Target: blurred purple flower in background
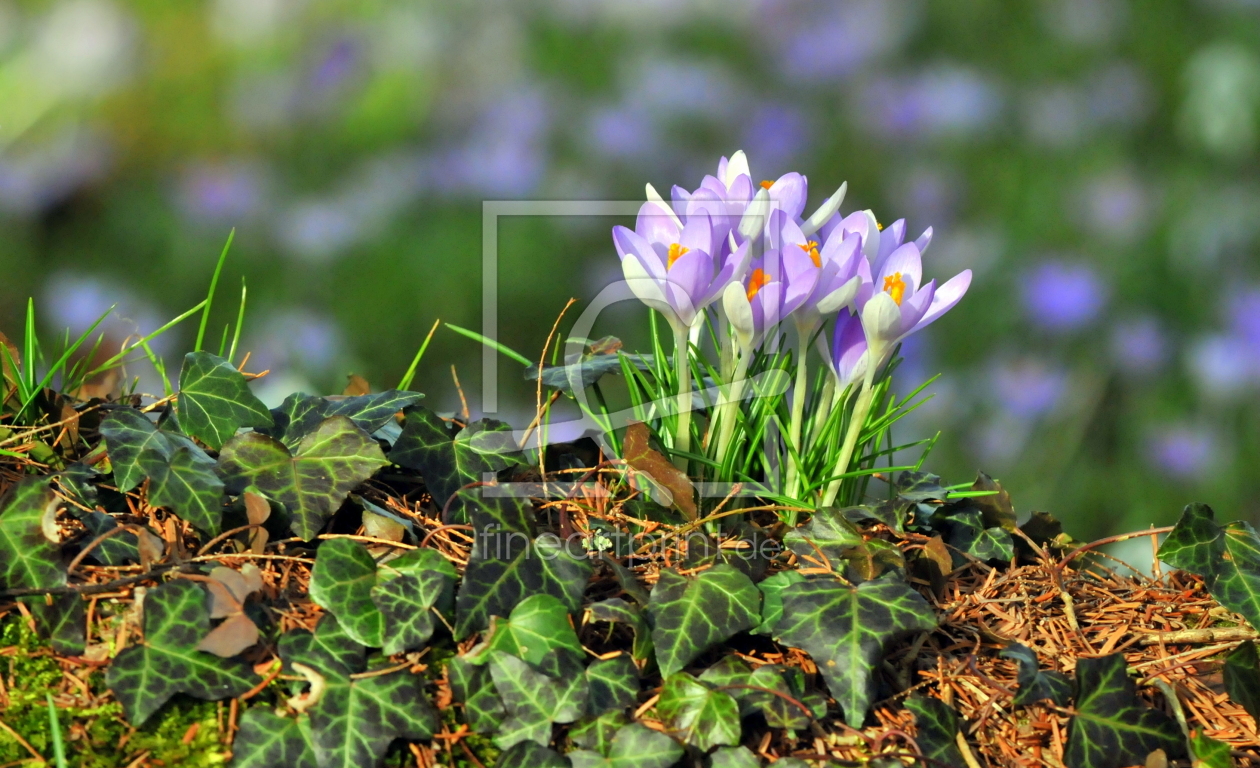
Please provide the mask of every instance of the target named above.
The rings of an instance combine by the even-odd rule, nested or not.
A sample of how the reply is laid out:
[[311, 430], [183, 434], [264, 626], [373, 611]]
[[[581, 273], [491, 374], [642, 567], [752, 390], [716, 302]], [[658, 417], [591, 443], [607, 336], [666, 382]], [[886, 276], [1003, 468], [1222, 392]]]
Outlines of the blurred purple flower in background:
[[1156, 317], [1149, 315], [1119, 321], [1112, 329], [1111, 346], [1112, 357], [1120, 369], [1131, 374], [1152, 374], [1164, 365], [1169, 355], [1169, 343], [1163, 328]]
[[1149, 225], [1151, 202], [1141, 182], [1129, 171], [1117, 170], [1103, 173], [1087, 180], [1080, 194], [1072, 195], [1071, 200], [1080, 208], [1071, 212], [1081, 221], [1087, 231], [1108, 240], [1124, 243], [1132, 242], [1146, 233]]
[[180, 206], [185, 216], [194, 221], [235, 224], [261, 215], [265, 208], [267, 189], [263, 170], [255, 163], [243, 160], [230, 160], [219, 162], [195, 162], [185, 169], [179, 181]]
[[990, 383], [993, 396], [1001, 408], [1010, 415], [1022, 420], [1036, 419], [1052, 411], [1059, 403], [1067, 387], [1067, 374], [1060, 366], [1040, 358], [1028, 356], [999, 362], [993, 366], [990, 372]]
[[741, 145], [745, 147], [748, 154], [757, 159], [758, 165], [775, 175], [806, 149], [810, 141], [809, 121], [801, 110], [784, 104], [767, 104], [759, 107], [752, 113], [744, 129]]
[[877, 77], [859, 91], [856, 114], [861, 125], [874, 137], [931, 138], [974, 135], [990, 128], [1002, 113], [1003, 101], [997, 83], [968, 67], [951, 63], [938, 63], [914, 75], [895, 77]]
[[1022, 300], [1029, 318], [1037, 325], [1054, 332], [1077, 330], [1089, 324], [1096, 318], [1106, 302], [1109, 292], [1092, 267], [1084, 263], [1055, 260], [1047, 260], [1029, 270], [1021, 279]]
[[1181, 481], [1203, 479], [1220, 459], [1220, 447], [1213, 431], [1206, 427], [1187, 424], [1175, 424], [1157, 430], [1147, 441], [1148, 459], [1154, 468]]
[[1250, 287], [1233, 297], [1228, 306], [1228, 326], [1231, 334], [1235, 336], [1245, 345], [1249, 347], [1251, 355], [1260, 355], [1260, 288]]
[[837, 80], [851, 76], [867, 63], [894, 51], [902, 44], [917, 21], [918, 5], [896, 0], [854, 0], [850, 2], [830, 4], [772, 0], [763, 4], [761, 22], [774, 42], [776, 58], [783, 73], [789, 79], [811, 81]]
[[630, 159], [647, 158], [656, 152], [660, 143], [657, 128], [643, 112], [620, 105], [596, 109], [588, 117], [585, 141], [599, 154], [615, 159]]

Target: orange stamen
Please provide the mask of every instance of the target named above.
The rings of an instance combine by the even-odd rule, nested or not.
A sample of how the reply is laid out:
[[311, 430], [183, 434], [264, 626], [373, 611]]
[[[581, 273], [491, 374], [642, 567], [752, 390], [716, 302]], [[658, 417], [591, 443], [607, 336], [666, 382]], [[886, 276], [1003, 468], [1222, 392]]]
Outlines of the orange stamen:
[[770, 180], [762, 180], [760, 183], [761, 188], [769, 190], [773, 186], [775, 182]]
[[884, 283], [883, 290], [890, 294], [896, 304], [900, 306], [904, 297], [907, 285], [902, 279], [902, 273], [898, 272], [884, 278]]
[[817, 242], [812, 240], [804, 244], [797, 245], [809, 255], [815, 267], [820, 269], [821, 265], [821, 261]]
[[691, 250], [676, 243], [669, 245], [668, 254], [667, 269], [671, 268], [678, 259]]
[[753, 270], [749, 278], [747, 293], [747, 297], [750, 302], [753, 299], [762, 287], [771, 282], [770, 277], [762, 269], [758, 268]]

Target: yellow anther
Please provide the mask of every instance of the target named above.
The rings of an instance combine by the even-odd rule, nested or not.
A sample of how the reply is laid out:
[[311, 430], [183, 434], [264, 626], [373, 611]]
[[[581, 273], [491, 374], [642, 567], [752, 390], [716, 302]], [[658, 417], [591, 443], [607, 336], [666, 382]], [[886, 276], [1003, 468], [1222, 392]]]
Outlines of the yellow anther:
[[671, 268], [678, 259], [691, 250], [676, 243], [669, 245], [668, 254], [667, 269]]
[[906, 288], [906, 284], [902, 278], [902, 273], [898, 272], [884, 278], [884, 282], [883, 291], [888, 293], [899, 307], [904, 297]]
[[755, 297], [759, 290], [771, 281], [770, 277], [762, 269], [758, 268], [753, 270], [749, 278], [747, 293], [748, 300], [750, 301]]
[[815, 241], [808, 241], [807, 243], [797, 245], [809, 255], [815, 267], [820, 269], [821, 265], [821, 261], [818, 249], [818, 243]]

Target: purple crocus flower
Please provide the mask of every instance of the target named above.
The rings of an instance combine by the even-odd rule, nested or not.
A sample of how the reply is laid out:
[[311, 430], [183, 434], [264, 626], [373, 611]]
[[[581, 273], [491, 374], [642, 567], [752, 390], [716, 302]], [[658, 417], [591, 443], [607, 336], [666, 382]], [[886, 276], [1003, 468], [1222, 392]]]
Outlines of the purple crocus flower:
[[860, 381], [864, 378], [868, 361], [866, 336], [859, 316], [843, 310], [838, 314], [833, 331], [829, 350], [823, 337], [819, 336], [819, 342], [824, 358], [827, 362], [841, 389]]
[[806, 236], [787, 211], [777, 210], [772, 213], [767, 243], [768, 247], [779, 250], [798, 249], [807, 255], [817, 272], [817, 278], [813, 292], [795, 309], [794, 316], [798, 329], [804, 339], [810, 338], [821, 325], [823, 318], [852, 303], [857, 296], [860, 286], [871, 283], [870, 267], [862, 252], [862, 237], [856, 232], [834, 227], [820, 246], [819, 241]]
[[795, 224], [787, 220], [785, 211], [774, 211], [772, 218], [778, 226], [794, 233], [785, 238], [781, 235], [770, 238], [767, 249], [762, 257], [753, 261], [747, 278], [726, 288], [723, 297], [723, 305], [742, 348], [748, 351], [772, 329], [805, 304], [813, 295], [822, 272], [810, 250], [802, 247], [803, 236]]
[[1075, 330], [1088, 325], [1100, 312], [1105, 302], [1107, 289], [1092, 268], [1085, 264], [1053, 260], [1045, 262], [1033, 268], [1024, 281], [1022, 297], [1026, 311], [1036, 324], [1051, 331], [1060, 332]]
[[728, 255], [723, 239], [716, 238], [711, 217], [706, 213], [699, 213], [683, 221], [661, 203], [649, 201], [641, 207], [634, 231], [620, 225], [613, 228], [613, 237], [628, 285], [638, 298], [650, 307], [659, 311], [672, 323], [692, 328], [705, 307], [717, 298], [729, 283], [742, 277], [748, 266], [749, 248], [747, 242]]

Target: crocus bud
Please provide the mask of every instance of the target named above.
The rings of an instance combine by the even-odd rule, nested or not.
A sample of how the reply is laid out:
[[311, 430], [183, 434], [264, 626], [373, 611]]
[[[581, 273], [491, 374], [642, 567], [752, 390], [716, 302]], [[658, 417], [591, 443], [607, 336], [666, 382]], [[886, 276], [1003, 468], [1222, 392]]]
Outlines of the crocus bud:
[[901, 335], [901, 310], [892, 296], [885, 292], [878, 292], [868, 301], [862, 311], [861, 319], [868, 345], [871, 362], [878, 366], [886, 360], [886, 356]]
[[813, 213], [801, 226], [802, 233], [806, 236], [812, 235], [837, 212], [847, 192], [847, 181], [840, 186], [838, 190]]
[[821, 315], [828, 315], [852, 303], [856, 297], [861, 281], [860, 276], [854, 276], [842, 286], [819, 300], [816, 306], [817, 312]]
[[755, 326], [751, 303], [747, 297], [744, 285], [737, 281], [729, 284], [725, 289], [722, 297], [723, 307], [743, 354], [748, 354], [751, 350], [755, 333]]
[[764, 230], [771, 208], [771, 203], [769, 191], [763, 188], [758, 190], [756, 194], [745, 210], [738, 227], [740, 235], [745, 239], [754, 239]]

